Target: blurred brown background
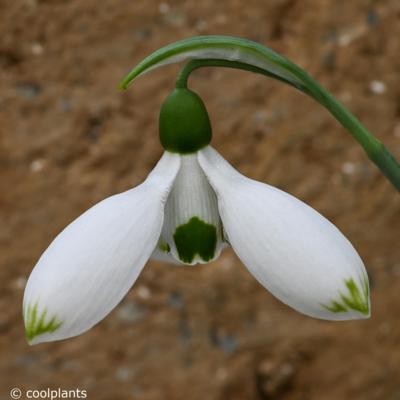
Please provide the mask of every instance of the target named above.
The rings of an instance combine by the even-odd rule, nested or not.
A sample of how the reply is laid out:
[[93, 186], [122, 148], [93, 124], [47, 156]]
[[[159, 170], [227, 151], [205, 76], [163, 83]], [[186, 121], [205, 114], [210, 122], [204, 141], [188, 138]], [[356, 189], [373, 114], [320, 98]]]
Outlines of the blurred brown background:
[[249, 38], [273, 48], [312, 73], [351, 110], [389, 147], [396, 157], [400, 158], [400, 4], [398, 0], [374, 1], [284, 0], [188, 1], [121, 0], [0, 0], [0, 294], [0, 399], [9, 399], [9, 389], [84, 388], [92, 400], [158, 399], [229, 400], [307, 399], [330, 400], [345, 399], [400, 400], [400, 205], [399, 196], [344, 129], [321, 106], [285, 85], [248, 73], [222, 69], [204, 69], [193, 74], [189, 85], [203, 97], [211, 115], [214, 132], [213, 144], [233, 164], [250, 177], [273, 184], [301, 198], [333, 221], [355, 245], [367, 266], [372, 282], [372, 319], [365, 321], [328, 323], [305, 317], [278, 302], [254, 280], [230, 250], [215, 263], [191, 268], [149, 263], [128, 296], [105, 320], [85, 335], [66, 341], [29, 347], [24, 340], [21, 312], [24, 285], [33, 265], [55, 235], [67, 224], [95, 202], [142, 182], [162, 153], [157, 130], [159, 106], [173, 86], [178, 66], [168, 66], [140, 78], [126, 93], [115, 90], [123, 75], [147, 54], [170, 42], [197, 34], [228, 34]]

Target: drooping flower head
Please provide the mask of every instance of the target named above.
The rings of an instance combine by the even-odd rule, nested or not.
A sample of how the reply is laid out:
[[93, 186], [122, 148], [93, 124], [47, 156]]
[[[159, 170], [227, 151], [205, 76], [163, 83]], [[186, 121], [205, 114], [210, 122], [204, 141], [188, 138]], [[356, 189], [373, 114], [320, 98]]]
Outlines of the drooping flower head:
[[[65, 228], [55, 239], [43, 254], [32, 272], [26, 287], [23, 306], [26, 335], [30, 343], [35, 343], [63, 339], [81, 334], [103, 319], [125, 296], [150, 258], [190, 265], [207, 263], [216, 259], [225, 247], [230, 246], [255, 278], [280, 300], [300, 312], [313, 317], [330, 320], [366, 318], [370, 315], [370, 307], [368, 277], [361, 259], [351, 244], [335, 226], [316, 211], [291, 195], [269, 185], [252, 180], [242, 175], [211, 147], [211, 124], [205, 107], [200, 97], [188, 89], [180, 78], [180, 83], [164, 102], [160, 114], [160, 141], [165, 150], [160, 160], [143, 183], [132, 189], [105, 199], [91, 208]], [[285, 74], [284, 79], [293, 80], [291, 76]], [[179, 58], [175, 53], [169, 56]], [[205, 58], [210, 57], [210, 49]]]

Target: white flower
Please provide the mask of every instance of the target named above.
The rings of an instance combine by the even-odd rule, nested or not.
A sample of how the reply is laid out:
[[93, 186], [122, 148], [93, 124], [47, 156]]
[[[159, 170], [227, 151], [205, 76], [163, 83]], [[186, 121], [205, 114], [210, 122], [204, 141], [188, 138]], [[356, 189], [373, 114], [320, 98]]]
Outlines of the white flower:
[[224, 247], [229, 244], [256, 279], [280, 300], [302, 313], [321, 319], [338, 320], [369, 317], [369, 291], [367, 275], [362, 261], [350, 243], [331, 223], [310, 207], [288, 194], [268, 185], [249, 179], [240, 174], [211, 147], [207, 146], [193, 154], [183, 155], [166, 152], [144, 183], [124, 193], [110, 197], [94, 206], [73, 222], [59, 234], [39, 260], [28, 281], [24, 298], [24, 315], [27, 337], [31, 344], [76, 336], [87, 330], [104, 318], [124, 297], [151, 256], [186, 264], [204, 263], [216, 259]]

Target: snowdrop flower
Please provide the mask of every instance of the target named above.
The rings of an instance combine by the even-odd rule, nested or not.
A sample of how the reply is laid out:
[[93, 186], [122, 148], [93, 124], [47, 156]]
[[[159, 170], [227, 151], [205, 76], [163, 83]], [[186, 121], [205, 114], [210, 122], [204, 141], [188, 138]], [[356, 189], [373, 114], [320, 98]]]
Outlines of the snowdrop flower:
[[296, 198], [278, 189], [243, 176], [209, 145], [211, 138], [210, 122], [204, 104], [196, 94], [186, 89], [176, 89], [163, 104], [160, 116], [160, 138], [165, 151], [161, 159], [143, 183], [132, 189], [104, 200], [91, 208], [69, 225], [59, 234], [40, 258], [28, 281], [24, 298], [24, 315], [27, 338], [31, 344], [74, 337], [89, 329], [105, 317], [122, 299], [134, 283], [147, 261], [152, 257], [189, 265], [206, 263], [217, 259], [224, 247], [230, 245], [243, 263], [259, 282], [280, 300], [300, 312], [313, 317], [330, 320], [343, 320], [369, 317], [370, 309], [368, 279], [363, 263], [351, 244], [335, 226], [317, 212]]

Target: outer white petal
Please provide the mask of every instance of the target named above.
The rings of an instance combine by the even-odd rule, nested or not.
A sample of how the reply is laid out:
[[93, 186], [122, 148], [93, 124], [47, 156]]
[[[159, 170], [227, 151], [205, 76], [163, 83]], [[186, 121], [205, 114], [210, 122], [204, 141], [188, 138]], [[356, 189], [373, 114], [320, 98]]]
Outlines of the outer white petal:
[[362, 261], [350, 243], [335, 226], [313, 209], [294, 197], [278, 189], [249, 179], [240, 174], [213, 149], [208, 147], [199, 152], [198, 159], [217, 195], [220, 214], [229, 242], [239, 257], [258, 281], [282, 301], [300, 312], [320, 319], [341, 320], [359, 318], [369, 317], [369, 292], [367, 275]]
[[166, 152], [145, 182], [133, 189], [106, 199], [91, 208], [68, 226], [59, 234], [40, 258], [28, 281], [24, 297], [24, 317], [28, 340], [33, 344], [41, 342], [63, 339], [77, 335], [87, 330], [101, 320], [118, 304], [134, 282], [157, 244], [163, 223], [164, 205], [180, 164], [180, 157]]

